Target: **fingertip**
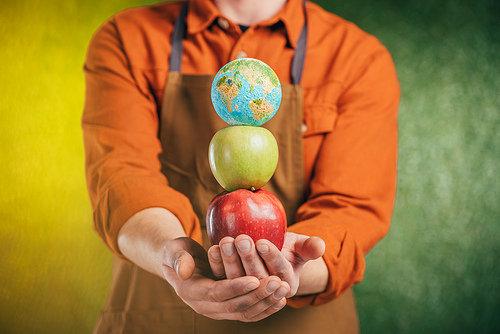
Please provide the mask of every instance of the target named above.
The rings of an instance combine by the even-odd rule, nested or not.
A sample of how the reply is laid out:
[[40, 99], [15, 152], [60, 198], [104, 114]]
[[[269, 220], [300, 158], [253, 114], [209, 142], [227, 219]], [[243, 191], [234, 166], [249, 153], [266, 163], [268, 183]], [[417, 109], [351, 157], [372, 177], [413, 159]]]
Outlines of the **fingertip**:
[[260, 254], [265, 255], [272, 253], [280, 252], [280, 251], [276, 246], [275, 244], [270, 241], [266, 239], [259, 239], [256, 243], [256, 248]]
[[234, 241], [235, 244], [239, 252], [244, 253], [245, 253], [249, 252], [252, 248], [254, 243], [253, 242], [252, 238], [244, 234], [237, 236]]
[[227, 236], [223, 238], [222, 238], [219, 243], [220, 246], [223, 243], [232, 243], [234, 242], [234, 238], [230, 237], [231, 236]]
[[312, 260], [320, 257], [325, 253], [326, 249], [326, 244], [323, 239], [319, 237], [314, 236], [309, 238], [305, 241], [305, 249], [307, 252], [307, 257]]
[[240, 281], [241, 279], [240, 284], [242, 284], [244, 293], [247, 293], [252, 291], [256, 289], [261, 285], [261, 281], [255, 277], [253, 276], [245, 276], [243, 277], [237, 278], [236, 280]]
[[245, 234], [241, 234], [237, 236], [234, 240], [236, 241], [244, 239], [248, 239], [253, 242], [253, 239], [248, 235]]
[[326, 249], [326, 244], [324, 240], [322, 238], [318, 237], [311, 237], [313, 238], [315, 243], [316, 243], [318, 248], [318, 252], [320, 253], [318, 257], [323, 255], [325, 253]]
[[259, 287], [259, 283], [253, 281], [249, 283], [245, 286], [244, 291], [247, 293], [252, 291], [258, 288]]
[[220, 249], [219, 245], [213, 245], [208, 251], [209, 256], [214, 260], [219, 261], [220, 261], [221, 257]]
[[259, 285], [260, 287], [261, 282], [257, 277], [253, 276], [246, 276], [251, 279], [248, 281], [251, 283], [256, 283], [258, 287]]
[[267, 279], [270, 281], [277, 281], [281, 285], [282, 283], [289, 284], [287, 283], [286, 282], [281, 280], [281, 278], [275, 275], [271, 275], [266, 278]]
[[281, 284], [281, 286], [288, 290], [289, 293], [291, 290], [290, 284], [286, 281], [282, 281]]
[[235, 250], [234, 239], [231, 237], [224, 237], [219, 243], [219, 249], [227, 256], [232, 256], [234, 253], [236, 249]]
[[256, 244], [256, 248], [259, 254], [263, 255], [267, 255], [269, 253], [270, 249], [269, 245], [267, 244], [265, 240], [258, 240]]
[[272, 306], [274, 309], [279, 310], [283, 308], [286, 304], [286, 298], [283, 298], [277, 302]]
[[179, 257], [175, 260], [174, 267], [175, 272], [176, 272], [178, 277], [182, 280], [186, 280], [190, 278], [194, 272], [195, 267], [194, 260], [190, 257], [192, 256], [185, 256], [185, 254]]

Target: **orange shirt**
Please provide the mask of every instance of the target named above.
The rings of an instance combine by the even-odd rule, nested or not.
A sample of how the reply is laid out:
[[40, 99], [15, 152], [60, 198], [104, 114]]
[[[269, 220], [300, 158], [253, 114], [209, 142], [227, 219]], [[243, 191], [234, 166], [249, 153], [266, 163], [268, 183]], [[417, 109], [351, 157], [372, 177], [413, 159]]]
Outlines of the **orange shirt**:
[[[364, 256], [388, 232], [395, 199], [397, 162], [397, 117], [400, 92], [394, 64], [386, 48], [374, 37], [354, 25], [308, 1], [307, 8], [309, 34], [302, 83], [304, 95], [303, 140], [307, 200], [298, 211], [295, 224], [288, 231], [322, 237], [328, 245], [324, 257], [330, 274], [327, 290], [319, 295], [295, 298], [291, 305], [319, 304], [329, 301], [362, 279], [365, 268]], [[197, 219], [187, 198], [171, 188], [162, 173], [158, 157], [161, 147], [158, 137], [158, 110], [161, 105], [166, 77], [169, 70], [170, 36], [182, 3], [163, 3], [153, 6], [131, 9], [117, 14], [101, 26], [90, 43], [84, 69], [86, 80], [86, 99], [82, 123], [86, 156], [86, 175], [91, 202], [94, 210], [94, 228], [114, 253], [122, 257], [117, 244], [117, 235], [120, 228], [134, 213], [149, 207], [163, 207], [173, 212], [180, 220], [188, 236], [192, 235]], [[244, 34], [236, 24], [225, 19], [210, 0], [193, 0], [187, 18], [188, 29], [184, 43], [181, 72], [188, 74], [214, 74], [225, 64], [241, 55], [262, 60], [274, 69], [282, 83], [290, 83], [290, 64], [304, 21], [302, 0], [290, 0], [276, 16], [249, 28]]]

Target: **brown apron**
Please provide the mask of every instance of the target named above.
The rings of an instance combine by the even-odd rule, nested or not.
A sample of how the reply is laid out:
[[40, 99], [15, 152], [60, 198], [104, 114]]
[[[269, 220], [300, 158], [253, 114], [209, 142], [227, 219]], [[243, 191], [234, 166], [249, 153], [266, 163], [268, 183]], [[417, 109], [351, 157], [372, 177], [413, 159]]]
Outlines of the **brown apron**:
[[[247, 323], [236, 321], [216, 321], [196, 313], [184, 303], [166, 281], [134, 265], [114, 258], [110, 296], [95, 329], [95, 333], [173, 333], [185, 334], [236, 333], [241, 334], [252, 333], [301, 333], [359, 333], [358, 321], [354, 298], [351, 290], [329, 303], [315, 307], [308, 306], [298, 309], [288, 307], [265, 319], [255, 323]], [[223, 190], [212, 175], [208, 161], [208, 149], [210, 140], [219, 129], [228, 126], [216, 113], [211, 103], [210, 92], [213, 75], [180, 75], [180, 57], [182, 50], [174, 40], [170, 69], [165, 88], [161, 112], [160, 135], [163, 151], [160, 157], [163, 173], [167, 176], [170, 186], [186, 195], [190, 200], [201, 224], [205, 249], [210, 246], [205, 227], [205, 216], [208, 205], [212, 198]], [[302, 145], [302, 90], [299, 84], [283, 85], [283, 97], [279, 111], [264, 127], [268, 128], [277, 139], [280, 154], [278, 166], [274, 176], [265, 188], [275, 194], [282, 202], [286, 209], [289, 224], [293, 223], [296, 209], [303, 201], [304, 187]], [[184, 21], [185, 8], [178, 21]], [[303, 71], [300, 64], [297, 69]]]

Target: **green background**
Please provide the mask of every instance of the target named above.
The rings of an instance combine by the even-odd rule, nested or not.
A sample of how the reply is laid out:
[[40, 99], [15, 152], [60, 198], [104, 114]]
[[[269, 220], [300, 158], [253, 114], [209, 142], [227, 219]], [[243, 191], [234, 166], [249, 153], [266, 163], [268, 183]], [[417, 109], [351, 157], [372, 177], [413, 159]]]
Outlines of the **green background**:
[[[339, 14], [380, 38], [393, 54], [402, 87], [398, 196], [391, 232], [368, 256], [365, 280], [355, 288], [363, 333], [500, 333], [500, 134], [500, 52], [500, 1], [486, 0], [469, 1], [433, 0], [409, 1], [384, 0], [376, 1], [351, 0], [347, 1], [318, 1], [326, 8]], [[82, 66], [90, 36], [104, 20], [121, 9], [156, 2], [135, 0], [79, 1], [72, 0], [16, 1], [2, 0], [0, 7], [0, 333], [89, 333], [107, 296], [110, 277], [111, 256], [91, 228], [92, 213], [86, 193], [82, 136], [80, 127], [84, 90]]]

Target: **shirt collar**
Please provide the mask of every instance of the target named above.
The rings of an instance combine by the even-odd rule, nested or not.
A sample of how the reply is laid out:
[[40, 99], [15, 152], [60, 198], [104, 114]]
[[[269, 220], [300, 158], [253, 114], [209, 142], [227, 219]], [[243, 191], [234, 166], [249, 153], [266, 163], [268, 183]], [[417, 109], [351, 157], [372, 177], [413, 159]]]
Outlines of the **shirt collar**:
[[[271, 26], [281, 21], [284, 25], [289, 43], [294, 49], [297, 42], [305, 21], [303, 0], [288, 0], [284, 7], [273, 17], [258, 24], [262, 26]], [[187, 17], [188, 34], [195, 34], [207, 28], [218, 18], [223, 16], [211, 0], [191, 0], [189, 6]]]

